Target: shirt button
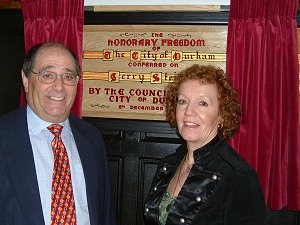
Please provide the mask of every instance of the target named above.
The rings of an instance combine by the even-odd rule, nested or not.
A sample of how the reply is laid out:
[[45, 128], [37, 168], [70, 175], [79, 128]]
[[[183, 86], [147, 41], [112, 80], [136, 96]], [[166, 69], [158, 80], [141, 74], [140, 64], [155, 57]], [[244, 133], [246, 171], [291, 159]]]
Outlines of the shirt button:
[[213, 180], [217, 180], [218, 179], [217, 175], [213, 175], [212, 178]]
[[149, 212], [149, 209], [147, 208], [146, 207], [145, 212]]
[[197, 202], [201, 202], [201, 200], [202, 200], [200, 196], [197, 196], [196, 199]]
[[185, 221], [185, 219], [184, 218], [180, 218], [180, 223], [182, 223], [182, 225]]
[[163, 167], [163, 171], [166, 171], [168, 169], [165, 167]]

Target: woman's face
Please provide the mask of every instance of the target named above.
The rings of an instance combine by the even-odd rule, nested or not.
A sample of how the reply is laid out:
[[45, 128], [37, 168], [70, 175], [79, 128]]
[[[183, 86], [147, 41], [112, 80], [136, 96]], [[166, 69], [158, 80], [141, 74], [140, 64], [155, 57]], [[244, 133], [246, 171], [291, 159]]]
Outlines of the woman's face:
[[196, 80], [187, 80], [182, 83], [179, 88], [178, 95], [178, 100], [176, 110], [176, 116], [177, 124], [179, 132], [183, 139], [185, 139], [188, 145], [189, 150], [194, 150], [206, 144], [210, 141], [217, 135], [218, 129], [219, 118], [218, 113], [219, 106], [218, 93], [216, 86], [212, 84], [203, 84]]

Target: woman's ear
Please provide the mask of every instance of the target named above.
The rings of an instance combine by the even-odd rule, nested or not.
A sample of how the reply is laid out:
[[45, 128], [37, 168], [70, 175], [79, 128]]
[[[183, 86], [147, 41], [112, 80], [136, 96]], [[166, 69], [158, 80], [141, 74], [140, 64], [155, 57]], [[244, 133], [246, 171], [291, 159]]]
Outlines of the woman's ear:
[[219, 114], [218, 119], [218, 129], [221, 129], [223, 126], [223, 119]]

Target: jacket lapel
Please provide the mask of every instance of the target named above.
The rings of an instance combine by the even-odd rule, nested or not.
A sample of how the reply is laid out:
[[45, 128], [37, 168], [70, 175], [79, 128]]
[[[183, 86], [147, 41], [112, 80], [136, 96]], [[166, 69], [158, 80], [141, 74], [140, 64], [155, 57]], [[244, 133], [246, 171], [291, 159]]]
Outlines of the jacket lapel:
[[28, 224], [44, 224], [44, 221], [41, 203], [36, 174], [32, 150], [28, 132], [26, 116], [26, 110], [25, 106], [22, 110], [20, 110], [19, 120], [12, 122], [16, 130], [10, 134], [7, 138], [9, 139], [8, 143], [10, 143], [11, 149], [9, 152], [8, 160], [6, 162], [6, 170], [17, 199], [20, 204], [20, 207], [25, 216], [28, 221]]
[[72, 117], [70, 117], [70, 123], [72, 131], [76, 144], [81, 161], [85, 178], [86, 188], [86, 192], [91, 225], [95, 225], [99, 224], [98, 212], [97, 203], [98, 195], [97, 197], [98, 190], [97, 192], [98, 186], [97, 177], [97, 163], [95, 157], [91, 154], [93, 148], [92, 144], [88, 141], [80, 131], [80, 127], [78, 127], [78, 123], [73, 123]]

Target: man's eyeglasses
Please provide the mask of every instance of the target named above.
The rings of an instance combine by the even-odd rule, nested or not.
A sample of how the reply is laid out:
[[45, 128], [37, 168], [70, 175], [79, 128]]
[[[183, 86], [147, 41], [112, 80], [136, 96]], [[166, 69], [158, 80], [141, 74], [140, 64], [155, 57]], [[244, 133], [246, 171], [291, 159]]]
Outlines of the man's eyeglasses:
[[[50, 84], [54, 82], [57, 78], [58, 74], [54, 72], [45, 70], [46, 71], [35, 72], [31, 70], [30, 70], [32, 73], [37, 75], [39, 80], [40, 81], [45, 84]], [[61, 74], [59, 75], [61, 78], [64, 84], [70, 86], [74, 86], [77, 84], [79, 80], [79, 76], [74, 74], [70, 72], [66, 72], [68, 73]]]

